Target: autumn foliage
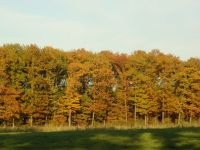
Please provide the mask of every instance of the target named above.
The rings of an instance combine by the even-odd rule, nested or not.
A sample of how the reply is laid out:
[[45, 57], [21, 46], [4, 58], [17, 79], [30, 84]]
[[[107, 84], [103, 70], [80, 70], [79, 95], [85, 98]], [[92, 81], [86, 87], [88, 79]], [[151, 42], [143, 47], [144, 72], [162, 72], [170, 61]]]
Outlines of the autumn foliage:
[[39, 48], [35, 45], [30, 45], [24, 46], [17, 44], [7, 44], [0, 47], [0, 126], [42, 125], [46, 125], [50, 124], [54, 125], [85, 126], [93, 126], [97, 124], [111, 124], [115, 125], [126, 124], [136, 125], [141, 124], [145, 125], [152, 124], [172, 123], [176, 124], [198, 122], [200, 114], [200, 58], [194, 58], [184, 61], [175, 56], [168, 54], [164, 54], [158, 50], [154, 50], [147, 52], [139, 50], [130, 55], [113, 53], [109, 51], [104, 51], [97, 53], [90, 52], [84, 49], [80, 49], [71, 51], [64, 51], [50, 47]]

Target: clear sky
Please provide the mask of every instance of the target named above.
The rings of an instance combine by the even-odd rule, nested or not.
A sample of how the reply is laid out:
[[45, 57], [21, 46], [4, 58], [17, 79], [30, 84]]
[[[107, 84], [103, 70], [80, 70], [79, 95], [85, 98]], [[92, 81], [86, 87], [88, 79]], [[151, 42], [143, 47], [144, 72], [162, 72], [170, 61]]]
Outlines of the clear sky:
[[0, 45], [7, 43], [12, 43], [29, 44], [34, 43], [41, 47], [46, 46], [52, 46], [56, 48], [60, 48], [66, 50], [70, 50], [80, 48], [85, 48], [92, 51], [111, 50], [114, 52], [121, 52], [130, 54], [135, 50], [142, 50], [149, 51], [153, 49], [159, 49], [164, 53], [170, 53], [180, 57], [182, 59], [186, 59], [190, 57], [200, 57], [200, 0], [0, 0]]

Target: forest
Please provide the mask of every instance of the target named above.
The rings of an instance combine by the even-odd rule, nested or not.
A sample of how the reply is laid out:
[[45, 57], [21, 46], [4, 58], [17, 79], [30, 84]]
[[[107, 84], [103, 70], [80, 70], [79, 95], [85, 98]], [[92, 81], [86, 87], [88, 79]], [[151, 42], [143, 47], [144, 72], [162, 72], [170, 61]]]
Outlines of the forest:
[[200, 58], [191, 58], [187, 60], [182, 60], [178, 57], [170, 54], [165, 54], [156, 49], [149, 52], [141, 50], [134, 51], [130, 54], [116, 53], [106, 50], [94, 53], [85, 49], [79, 49], [67, 51], [62, 50], [51, 47], [45, 47], [41, 48], [34, 44], [29, 45], [11, 44], [5, 44], [0, 47], [0, 126], [43, 126], [47, 125], [60, 126], [75, 126], [94, 127], [98, 125], [126, 125], [134, 126], [138, 125], [145, 126], [152, 125], [173, 124], [180, 125], [184, 123], [192, 124], [195, 123], [200, 123]]

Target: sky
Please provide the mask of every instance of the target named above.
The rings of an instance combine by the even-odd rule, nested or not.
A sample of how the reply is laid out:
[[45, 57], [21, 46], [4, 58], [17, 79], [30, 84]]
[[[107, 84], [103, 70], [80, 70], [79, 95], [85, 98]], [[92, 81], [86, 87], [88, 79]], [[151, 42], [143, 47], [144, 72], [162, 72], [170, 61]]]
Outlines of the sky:
[[153, 49], [157, 49], [166, 54], [172, 54], [185, 60], [191, 57], [196, 57], [200, 58], [200, 0], [0, 0], [0, 45], [9, 43], [32, 44], [36, 44], [41, 47], [50, 46], [64, 50], [69, 50], [83, 48], [94, 52], [98, 52], [102, 50], [109, 50], [115, 52], [131, 54], [136, 50], [143, 50], [148, 52]]

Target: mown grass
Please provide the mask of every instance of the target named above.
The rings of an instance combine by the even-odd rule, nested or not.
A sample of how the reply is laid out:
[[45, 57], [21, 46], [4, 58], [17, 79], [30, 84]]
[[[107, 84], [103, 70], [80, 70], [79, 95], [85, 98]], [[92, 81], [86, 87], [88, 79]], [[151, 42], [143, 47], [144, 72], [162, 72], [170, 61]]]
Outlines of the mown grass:
[[9, 149], [20, 150], [42, 150], [46, 149], [51, 150], [51, 149], [60, 150], [64, 149], [67, 150], [118, 150], [122, 149], [151, 150], [169, 150], [173, 149], [180, 150], [200, 150], [200, 128], [169, 128], [167, 129], [131, 129], [127, 130], [105, 129], [99, 129], [77, 130], [66, 131], [48, 132], [35, 131], [23, 132], [9, 132], [1, 131], [0, 136], [0, 149], [5, 150]]

